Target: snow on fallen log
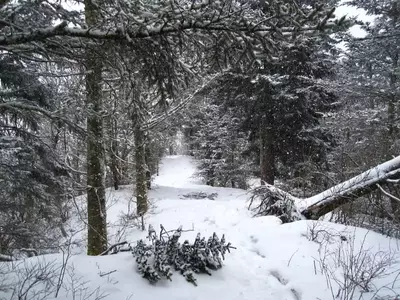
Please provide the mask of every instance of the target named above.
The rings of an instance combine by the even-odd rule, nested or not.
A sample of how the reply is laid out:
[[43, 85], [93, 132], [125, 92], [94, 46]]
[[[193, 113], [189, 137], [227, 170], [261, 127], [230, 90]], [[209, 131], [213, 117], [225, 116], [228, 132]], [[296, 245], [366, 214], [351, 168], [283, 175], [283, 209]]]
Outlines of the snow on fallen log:
[[377, 189], [379, 184], [385, 184], [390, 179], [398, 179], [400, 176], [400, 156], [381, 164], [325, 191], [312, 197], [299, 201], [304, 208], [301, 213], [308, 219], [316, 219], [337, 208], [344, 204], [348, 203]]
[[311, 219], [317, 219], [324, 215], [345, 204], [355, 200], [379, 188], [381, 185], [389, 183], [397, 183], [400, 178], [400, 156], [381, 164], [346, 181], [328, 189], [323, 192], [311, 197], [302, 199], [297, 198], [286, 192], [274, 186], [270, 185], [261, 186], [253, 189], [249, 207], [254, 211], [256, 216], [265, 215], [274, 215], [280, 218], [284, 222], [291, 222], [302, 218]]

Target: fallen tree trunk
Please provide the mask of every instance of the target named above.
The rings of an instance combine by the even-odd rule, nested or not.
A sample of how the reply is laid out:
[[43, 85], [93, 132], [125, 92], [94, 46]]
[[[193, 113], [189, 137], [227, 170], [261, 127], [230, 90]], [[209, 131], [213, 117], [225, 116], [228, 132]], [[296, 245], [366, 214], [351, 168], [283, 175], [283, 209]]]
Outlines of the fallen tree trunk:
[[255, 210], [257, 215], [277, 215], [275, 211], [279, 211], [278, 217], [285, 216], [280, 219], [284, 222], [290, 222], [298, 219], [302, 217], [315, 220], [341, 206], [351, 202], [377, 189], [386, 184], [391, 180], [395, 182], [400, 179], [400, 156], [377, 166], [329, 189], [312, 197], [303, 199], [297, 198], [271, 185], [261, 186], [254, 189], [249, 208], [255, 203], [257, 203], [253, 210]]
[[4, 255], [0, 253], [0, 262], [9, 262], [14, 261], [13, 257], [8, 255]]
[[400, 155], [398, 157], [372, 168], [367, 171], [314, 196], [303, 200], [309, 205], [300, 213], [308, 219], [317, 219], [322, 216], [345, 204], [353, 201], [379, 188], [379, 186], [387, 183], [391, 179], [400, 179]]

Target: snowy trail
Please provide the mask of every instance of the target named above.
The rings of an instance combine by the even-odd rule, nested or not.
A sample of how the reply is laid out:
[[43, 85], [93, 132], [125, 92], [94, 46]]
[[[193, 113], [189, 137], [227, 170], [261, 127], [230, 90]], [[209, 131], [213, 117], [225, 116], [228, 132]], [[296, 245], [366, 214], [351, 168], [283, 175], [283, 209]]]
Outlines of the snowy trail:
[[[195, 229], [184, 233], [182, 238], [192, 241], [198, 232], [207, 237], [215, 232], [219, 235], [225, 234], [227, 241], [231, 242], [237, 249], [227, 256], [223, 268], [211, 275], [196, 275], [198, 287], [188, 284], [178, 272], [173, 275], [172, 282], [160, 282], [155, 287], [151, 285], [136, 272], [134, 259], [130, 253], [124, 253], [102, 257], [88, 257], [83, 254], [72, 257], [71, 261], [80, 276], [86, 281], [90, 281], [89, 287], [93, 289], [100, 287], [103, 292], [110, 295], [104, 299], [179, 300], [301, 300], [333, 299], [327, 286], [325, 277], [318, 268], [320, 255], [321, 244], [307, 239], [307, 233], [314, 223], [305, 221], [282, 225], [276, 217], [266, 217], [252, 218], [247, 208], [247, 192], [239, 189], [209, 187], [193, 176], [196, 170], [194, 161], [188, 156], [170, 156], [163, 159], [159, 175], [155, 178], [149, 195], [153, 208], [146, 218], [146, 224], [152, 224], [157, 231], [161, 223], [169, 230], [175, 229], [182, 225], [184, 229]], [[146, 237], [146, 233], [134, 228], [121, 227], [120, 215], [134, 210], [131, 187], [126, 186], [118, 191], [108, 190], [108, 208], [107, 212], [109, 236], [111, 242], [122, 240], [134, 241]], [[323, 232], [332, 232], [336, 235], [331, 239], [327, 249], [333, 253], [337, 247], [344, 244], [339, 236], [345, 236], [350, 239], [355, 231], [358, 238], [355, 242], [357, 248], [366, 235], [366, 231], [362, 229], [346, 228], [341, 225], [322, 222], [317, 229]], [[386, 249], [398, 249], [397, 241], [392, 241], [378, 234], [370, 233], [366, 236], [364, 246], [370, 251]], [[208, 194], [216, 193], [215, 199], [193, 199], [184, 195], [200, 192]], [[375, 284], [379, 286], [392, 283], [393, 278], [385, 278]], [[112, 271], [109, 276], [99, 275]], [[398, 284], [393, 289], [400, 291]], [[70, 295], [61, 299], [72, 299]], [[74, 225], [78, 226], [79, 220]]]
[[180, 156], [169, 156], [163, 159], [160, 168], [159, 172], [159, 176], [155, 177], [154, 182], [155, 185], [174, 187], [185, 187], [192, 186], [201, 185], [201, 181], [194, 178], [196, 170], [196, 167], [190, 157], [186, 156]]

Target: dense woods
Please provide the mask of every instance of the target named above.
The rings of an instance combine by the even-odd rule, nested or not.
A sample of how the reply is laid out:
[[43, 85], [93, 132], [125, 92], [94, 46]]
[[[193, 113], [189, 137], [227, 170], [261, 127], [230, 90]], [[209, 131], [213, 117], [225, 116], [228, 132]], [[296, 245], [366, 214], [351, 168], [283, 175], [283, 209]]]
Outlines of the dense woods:
[[[149, 211], [148, 191], [151, 187], [151, 178], [157, 174], [162, 156], [180, 153], [193, 156], [198, 162], [198, 174], [208, 185], [246, 189], [255, 181], [265, 186], [254, 191], [255, 201], [270, 199], [258, 207], [257, 214], [277, 214], [277, 209], [270, 209], [285, 194], [286, 199], [310, 197], [394, 158], [399, 154], [400, 82], [399, 64], [400, 40], [400, 2], [396, 0], [370, 1], [353, 0], [347, 3], [377, 17], [372, 23], [334, 15], [339, 1], [251, 1], [215, 0], [75, 1], [0, 1], [0, 214], [0, 255], [10, 255], [24, 248], [31, 248], [40, 253], [53, 252], [55, 241], [70, 234], [63, 229], [78, 196], [87, 196], [87, 254], [100, 255], [110, 246], [107, 236], [107, 212], [106, 189], [132, 185], [135, 207], [130, 216], [144, 226], [144, 217]], [[364, 190], [335, 190], [336, 195], [346, 191], [346, 199], [317, 212], [315, 206], [303, 208], [303, 217], [318, 218], [330, 211], [332, 221], [366, 227], [390, 235], [398, 236], [399, 214], [398, 163], [385, 169], [394, 172], [367, 183]], [[355, 38], [346, 31], [357, 23], [365, 32], [365, 38]], [[273, 185], [283, 192], [276, 194]]]

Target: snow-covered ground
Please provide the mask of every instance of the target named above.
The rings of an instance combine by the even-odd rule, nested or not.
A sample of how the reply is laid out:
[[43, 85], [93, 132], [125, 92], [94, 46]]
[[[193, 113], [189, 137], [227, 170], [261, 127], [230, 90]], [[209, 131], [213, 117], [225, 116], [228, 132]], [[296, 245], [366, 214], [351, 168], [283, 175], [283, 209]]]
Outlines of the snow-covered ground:
[[[171, 230], [183, 225], [183, 229], [195, 229], [183, 233], [183, 239], [193, 240], [198, 232], [207, 237], [215, 232], [219, 235], [225, 234], [227, 240], [237, 248], [227, 255], [223, 268], [212, 275], [196, 275], [198, 287], [191, 285], [179, 274], [173, 275], [172, 280], [151, 285], [137, 273], [134, 259], [131, 253], [126, 252], [108, 256], [86, 257], [84, 247], [75, 246], [73, 256], [69, 258], [67, 271], [64, 278], [65, 283], [74, 282], [76, 287], [81, 282], [81, 295], [61, 288], [57, 299], [96, 299], [95, 295], [106, 295], [105, 299], [123, 300], [127, 299], [200, 300], [259, 300], [376, 299], [376, 295], [389, 296], [393, 300], [400, 294], [400, 285], [397, 281], [400, 267], [397, 263], [398, 241], [363, 229], [347, 228], [341, 225], [324, 222], [301, 221], [282, 225], [276, 217], [263, 217], [253, 218], [247, 208], [248, 192], [237, 189], [208, 187], [194, 177], [195, 163], [188, 156], [169, 156], [164, 159], [158, 176], [154, 179], [153, 188], [149, 194], [152, 203], [151, 212], [146, 218], [146, 224], [152, 224], [156, 230], [160, 224]], [[118, 191], [108, 190], [108, 209], [107, 213], [110, 243], [126, 240], [133, 242], [146, 236], [146, 232], [142, 232], [134, 227], [124, 226], [120, 219], [122, 215], [134, 210], [135, 206], [132, 202], [132, 187], [126, 186]], [[383, 264], [380, 269], [383, 273], [370, 283], [370, 292], [361, 294], [358, 286], [353, 297], [344, 298], [342, 293], [336, 298], [338, 287], [334, 280], [343, 282], [343, 265], [354, 265], [353, 273], [358, 272], [363, 279], [368, 277], [379, 263]], [[60, 254], [53, 254], [25, 260], [19, 265], [24, 267], [44, 261], [58, 263], [67, 257]], [[73, 239], [77, 241], [85, 239], [84, 221], [77, 214], [70, 224], [70, 230], [76, 230]], [[202, 192], [214, 195], [213, 199], [192, 199], [187, 195]], [[8, 275], [7, 279], [10, 285], [18, 285], [16, 276]], [[0, 299], [10, 299], [10, 294], [0, 290]], [[11, 268], [11, 264], [3, 263], [0, 267], [0, 288], [2, 268]], [[47, 299], [57, 298], [53, 292]], [[26, 299], [37, 299], [31, 294]], [[327, 266], [328, 272], [323, 271], [323, 265]], [[326, 273], [332, 280], [327, 280]]]

